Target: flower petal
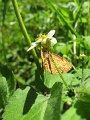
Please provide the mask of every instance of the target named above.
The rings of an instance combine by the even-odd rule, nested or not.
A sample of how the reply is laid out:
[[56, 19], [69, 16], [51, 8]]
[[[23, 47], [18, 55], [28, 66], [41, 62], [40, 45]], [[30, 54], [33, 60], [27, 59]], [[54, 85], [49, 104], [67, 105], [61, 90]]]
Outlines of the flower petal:
[[42, 41], [42, 38], [39, 39], [35, 42], [32, 43], [38, 43]]
[[53, 38], [51, 37], [55, 34], [55, 30], [51, 30], [47, 35], [47, 38]]
[[52, 37], [51, 42], [51, 46], [55, 45], [57, 42], [56, 38]]
[[39, 43], [43, 40], [41, 38], [35, 42], [32, 43], [32, 46], [26, 51], [29, 51], [38, 45], [37, 43]]
[[38, 45], [34, 43], [32, 43], [32, 45], [27, 51], [27, 52], [31, 50], [32, 49]]

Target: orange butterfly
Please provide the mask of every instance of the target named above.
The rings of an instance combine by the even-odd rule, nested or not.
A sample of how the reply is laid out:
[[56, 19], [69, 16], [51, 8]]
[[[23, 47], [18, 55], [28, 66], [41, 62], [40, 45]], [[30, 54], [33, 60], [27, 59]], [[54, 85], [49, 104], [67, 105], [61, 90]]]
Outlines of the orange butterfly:
[[72, 63], [68, 62], [65, 58], [61, 57], [56, 54], [52, 53], [49, 54], [49, 51], [45, 51], [41, 50], [41, 51], [42, 65], [43, 69], [47, 69], [51, 74], [58, 74], [58, 71], [57, 71], [55, 66], [52, 60], [53, 59], [57, 67], [60, 71], [61, 73], [65, 73], [69, 71], [72, 67]]

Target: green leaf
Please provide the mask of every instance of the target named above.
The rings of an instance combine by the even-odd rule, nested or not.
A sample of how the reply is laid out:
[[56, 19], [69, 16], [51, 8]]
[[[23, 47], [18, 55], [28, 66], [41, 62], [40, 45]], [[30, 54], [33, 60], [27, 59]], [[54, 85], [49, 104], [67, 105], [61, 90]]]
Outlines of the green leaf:
[[82, 16], [80, 23], [82, 20], [82, 23], [87, 23], [87, 19], [83, 17]]
[[90, 95], [87, 97], [89, 97], [89, 101], [87, 102], [88, 101], [83, 101], [79, 100], [76, 102], [75, 107], [77, 111], [76, 110], [78, 117], [79, 115], [82, 119], [86, 120], [90, 120]]
[[[77, 69], [75, 74], [74, 74], [76, 78], [81, 79], [82, 77], [82, 69], [78, 68], [80, 69]], [[82, 79], [87, 79], [90, 75], [90, 69], [84, 69], [84, 74], [83, 72], [84, 76], [83, 74], [84, 78]]]
[[[61, 78], [60, 78], [59, 74], [53, 74], [49, 73], [46, 69], [45, 71], [44, 78], [44, 83], [48, 88], [52, 88], [52, 87], [56, 82], [60, 82], [63, 83]], [[69, 85], [75, 85], [80, 84], [80, 81], [76, 79], [74, 75], [69, 73], [64, 73], [66, 74], [62, 74], [62, 75], [64, 79], [68, 86]]]
[[64, 18], [63, 14], [59, 11], [58, 10], [53, 2], [49, 0], [45, 0], [51, 8], [57, 15], [59, 20], [62, 20], [59, 22], [64, 21], [65, 24], [72, 32], [73, 33], [78, 37], [79, 37], [79, 35], [73, 28], [71, 24], [68, 23], [70, 22], [66, 21], [68, 20]]
[[83, 94], [84, 95], [83, 98], [88, 99], [88, 97], [86, 96], [90, 95], [90, 75], [89, 78], [88, 78], [84, 81], [79, 89], [79, 92]]
[[37, 70], [35, 72], [35, 79], [36, 87], [39, 91], [43, 92], [41, 91], [46, 91], [48, 89], [44, 84], [43, 80], [44, 80], [43, 70], [39, 68], [37, 68]]
[[82, 95], [79, 99], [78, 101], [81, 107], [82, 111], [77, 111], [81, 114], [82, 112], [82, 116], [86, 117], [87, 119], [88, 120], [90, 119], [90, 78], [86, 81], [84, 81], [81, 87], [81, 90], [80, 91]]
[[[28, 111], [28, 106], [30, 105], [29, 103], [27, 107], [27, 103], [28, 99], [27, 93], [28, 94], [30, 88], [28, 87], [24, 90], [18, 89], [9, 100], [8, 104], [5, 109], [5, 113], [3, 115], [3, 119], [6, 120], [19, 120], [23, 118], [24, 111], [25, 113], [27, 109]], [[26, 100], [27, 97], [27, 102]], [[26, 106], [25, 108], [23, 107]], [[30, 101], [29, 102], [30, 104]]]
[[45, 70], [44, 79], [44, 83], [48, 88], [52, 88], [53, 85], [57, 82], [62, 82], [59, 75], [57, 74], [54, 75], [49, 72], [50, 71]]
[[[68, 119], [68, 120], [90, 120], [90, 99], [89, 100], [87, 103], [86, 101], [81, 101], [81, 100], [78, 100], [76, 101], [75, 105], [70, 108], [70, 109], [65, 112], [64, 114], [62, 115], [62, 120], [65, 120]], [[90, 97], [89, 97], [90, 98]]]
[[0, 108], [4, 108], [4, 106], [5, 106], [7, 102], [9, 97], [9, 93], [6, 79], [7, 78], [3, 77], [0, 73]]
[[54, 47], [56, 53], [58, 54], [62, 53], [61, 54], [65, 55], [69, 54], [70, 50], [70, 49], [72, 45], [67, 44], [63, 43], [57, 43]]
[[54, 46], [56, 53], [60, 53], [66, 46], [66, 44], [64, 43], [58, 43]]
[[3, 120], [23, 120], [21, 119], [26, 120], [47, 120], [45, 119], [49, 117], [49, 120], [54, 120], [55, 118], [60, 119], [60, 106], [62, 87], [61, 83], [56, 83], [51, 90], [51, 94], [48, 94], [45, 96], [41, 94], [36, 94], [36, 91], [32, 88], [27, 87], [27, 88], [23, 90], [19, 89], [16, 91], [10, 99], [8, 104], [5, 109], [5, 113], [3, 115]]
[[14, 77], [12, 72], [7, 66], [3, 65], [0, 64], [0, 108], [4, 108], [7, 103], [9, 98], [13, 93], [15, 88], [15, 84]]
[[0, 72], [2, 75], [2, 76], [6, 78], [7, 85], [9, 94], [10, 97], [12, 95], [15, 89], [15, 82], [13, 74], [11, 70], [5, 65], [0, 64]]
[[78, 95], [77, 94], [77, 98], [74, 99], [74, 105], [63, 114], [62, 115], [62, 120], [67, 120], [65, 119], [72, 120], [90, 120], [90, 79], [86, 80], [88, 81], [83, 82], [83, 83], [79, 89], [78, 87], [79, 91], [77, 91]]
[[61, 100], [62, 90], [62, 84], [58, 82], [59, 83], [55, 83], [55, 84], [51, 90], [51, 96], [49, 100], [48, 101], [47, 106], [44, 117], [44, 120], [60, 120], [61, 114], [60, 115], [61, 109], [60, 111], [61, 106], [60, 108], [61, 104]]
[[90, 49], [90, 36], [85, 36], [85, 39], [84, 44], [86, 48], [88, 48], [89, 51]]
[[76, 108], [72, 107], [63, 114], [62, 115], [61, 119], [62, 118], [61, 120], [84, 120], [86, 119], [82, 119], [77, 113]]
[[24, 120], [37, 120], [35, 119], [40, 120], [49, 120], [47, 119], [51, 120], [60, 119], [60, 106], [61, 96], [61, 92], [62, 88], [60, 83], [56, 83], [51, 90], [51, 94], [46, 94], [48, 95], [44, 96], [40, 94], [38, 94], [38, 96], [36, 100], [34, 105], [32, 107], [28, 113], [25, 117]]
[[43, 120], [43, 117], [46, 109], [47, 103], [47, 99], [49, 98], [45, 98], [47, 97], [40, 94], [39, 93], [35, 102], [35, 104], [33, 104], [33, 105], [29, 111], [25, 116], [23, 120], [37, 120], [35, 119], [39, 120]]
[[[86, 94], [90, 95], [90, 78], [86, 81], [85, 82], [84, 86], [83, 84], [83, 89], [84, 89]], [[89, 75], [89, 77], [90, 77], [90, 76]]]
[[73, 18], [72, 12], [65, 6], [63, 4], [59, 3], [59, 8], [62, 14], [69, 20], [70, 20], [71, 16]]

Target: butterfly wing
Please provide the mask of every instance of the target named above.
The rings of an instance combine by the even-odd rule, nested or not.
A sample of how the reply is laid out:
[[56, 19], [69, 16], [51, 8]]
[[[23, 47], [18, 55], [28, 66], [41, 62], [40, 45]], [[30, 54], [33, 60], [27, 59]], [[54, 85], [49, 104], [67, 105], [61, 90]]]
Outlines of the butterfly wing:
[[[69, 62], [64, 58], [57, 55], [53, 53], [52, 52], [50, 57], [49, 55], [49, 59], [51, 67], [51, 73], [53, 74], [57, 74], [58, 72], [55, 67], [54, 62], [53, 64], [52, 60], [53, 59], [57, 67], [60, 71], [62, 73], [66, 73], [72, 68], [72, 64]], [[51, 57], [52, 57], [53, 58], [51, 58]]]
[[56, 65], [60, 71], [61, 73], [65, 73], [69, 71], [72, 67], [72, 64], [66, 60], [66, 59], [59, 56], [53, 53], [50, 53], [50, 54], [47, 52], [45, 52], [41, 50], [41, 54], [42, 62], [43, 69], [47, 69], [51, 74], [58, 74], [58, 71], [56, 69], [54, 64], [52, 60], [53, 59]]
[[42, 68], [45, 69], [46, 69], [51, 73], [50, 67], [49, 56], [48, 52], [45, 52], [41, 50], [41, 54], [42, 62]]

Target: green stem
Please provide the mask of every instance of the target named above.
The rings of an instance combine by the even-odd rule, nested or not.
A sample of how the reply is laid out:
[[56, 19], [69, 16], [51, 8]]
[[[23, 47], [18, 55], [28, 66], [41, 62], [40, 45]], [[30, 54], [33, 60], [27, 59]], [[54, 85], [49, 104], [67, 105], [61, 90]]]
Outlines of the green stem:
[[82, 76], [81, 83], [83, 83], [84, 79], [84, 56], [82, 56]]
[[[16, 0], [12, 0], [13, 5], [14, 7], [15, 13], [17, 17], [20, 27], [24, 36], [27, 41], [28, 45], [31, 46], [32, 44], [31, 40], [28, 34], [24, 24], [19, 10], [17, 1]], [[31, 50], [31, 51], [34, 59], [37, 66], [37, 67], [41, 67], [40, 66], [37, 55], [34, 49]]]
[[55, 67], [59, 74], [59, 75], [67, 89], [69, 89], [67, 84], [64, 79], [61, 73], [60, 72], [60, 71], [57, 66], [51, 54], [50, 55], [51, 59]]

